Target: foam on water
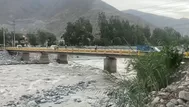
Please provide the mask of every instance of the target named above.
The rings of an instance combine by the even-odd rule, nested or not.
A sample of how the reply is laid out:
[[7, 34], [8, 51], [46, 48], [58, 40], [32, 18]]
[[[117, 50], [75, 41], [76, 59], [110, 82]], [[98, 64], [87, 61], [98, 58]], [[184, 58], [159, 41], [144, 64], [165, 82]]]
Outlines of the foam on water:
[[1, 66], [3, 64], [15, 64], [22, 63], [18, 60], [19, 58], [17, 55], [13, 56], [9, 55], [9, 53], [8, 52], [4, 50], [5, 51], [0, 51], [0, 62]]
[[[69, 56], [69, 64], [59, 64], [55, 62], [54, 61], [56, 55], [52, 54], [54, 55], [49, 55], [50, 60], [52, 61], [50, 64], [46, 65], [4, 65], [0, 66], [0, 106], [8, 101], [17, 99], [22, 95], [35, 93], [38, 90], [42, 90], [47, 89], [58, 86], [59, 85], [72, 85], [78, 83], [79, 81], [83, 81], [96, 80], [97, 82], [95, 87], [103, 92], [103, 88], [109, 84], [108, 81], [104, 80], [103, 72], [102, 72], [104, 64], [104, 57], [87, 57], [79, 56], [79, 58], [78, 58], [74, 56]], [[128, 76], [132, 76], [136, 75], [132, 72], [130, 73], [126, 72], [127, 59], [122, 58], [118, 58], [117, 63], [118, 73], [114, 75], [119, 75], [124, 73]], [[93, 93], [101, 93], [94, 90], [91, 91], [85, 90], [78, 93], [77, 92], [77, 96], [79, 96], [83, 95], [87, 98], [89, 96], [93, 96]], [[5, 63], [2, 61], [12, 61], [13, 58], [6, 52], [2, 53], [0, 53], [0, 58], [1, 58], [0, 62]], [[41, 55], [37, 54], [31, 54], [31, 57], [35, 56], [36, 60]], [[70, 102], [73, 103], [74, 105], [74, 102]]]

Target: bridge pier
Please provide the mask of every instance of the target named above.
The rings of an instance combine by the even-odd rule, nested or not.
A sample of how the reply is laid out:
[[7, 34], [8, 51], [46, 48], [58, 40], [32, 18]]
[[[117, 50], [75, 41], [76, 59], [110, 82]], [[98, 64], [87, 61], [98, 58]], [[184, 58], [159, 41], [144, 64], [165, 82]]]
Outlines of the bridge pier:
[[21, 57], [21, 61], [29, 61], [30, 59], [29, 54], [30, 56], [29, 52], [24, 52], [20, 55], [23, 55]]
[[67, 54], [58, 53], [57, 58], [57, 62], [60, 64], [68, 64]]
[[41, 55], [39, 60], [39, 64], [49, 64], [50, 61], [49, 60], [48, 53], [44, 52], [41, 52]]
[[104, 70], [108, 71], [110, 73], [116, 73], [117, 71], [117, 59], [114, 57], [106, 57], [104, 60]]

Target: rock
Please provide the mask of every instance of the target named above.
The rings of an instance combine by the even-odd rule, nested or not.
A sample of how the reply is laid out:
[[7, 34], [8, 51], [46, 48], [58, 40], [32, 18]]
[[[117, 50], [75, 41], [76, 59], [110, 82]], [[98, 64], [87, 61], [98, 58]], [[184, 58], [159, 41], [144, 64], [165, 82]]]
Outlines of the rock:
[[177, 88], [179, 89], [183, 89], [185, 87], [183, 86], [182, 85]]
[[159, 105], [159, 107], [166, 107], [163, 105]]
[[43, 99], [39, 101], [41, 102], [39, 103], [46, 103], [48, 101], [44, 99]]
[[157, 96], [152, 102], [151, 104], [153, 105], [157, 104], [160, 100], [159, 96], [158, 98]]
[[75, 100], [74, 98], [74, 101], [79, 103], [82, 102], [80, 98], [76, 98]]
[[168, 96], [169, 94], [170, 93], [163, 92], [159, 92], [158, 95], [163, 96]]
[[39, 106], [35, 101], [31, 101], [27, 103], [27, 107], [39, 107]]
[[64, 100], [62, 99], [58, 100], [53, 104], [60, 104], [64, 102]]
[[166, 107], [175, 107], [175, 104], [171, 103], [173, 102], [168, 102], [166, 105]]
[[166, 100], [161, 99], [160, 102], [162, 103]]
[[185, 102], [181, 99], [179, 99], [177, 100], [179, 104], [183, 104]]
[[178, 104], [178, 101], [176, 99], [172, 99], [169, 101], [176, 105]]
[[179, 94], [179, 98], [184, 100], [189, 101], [189, 92], [184, 91], [180, 91]]
[[18, 107], [23, 107], [25, 106], [19, 105], [15, 106]]
[[175, 107], [185, 107], [187, 106], [179, 105], [177, 106]]

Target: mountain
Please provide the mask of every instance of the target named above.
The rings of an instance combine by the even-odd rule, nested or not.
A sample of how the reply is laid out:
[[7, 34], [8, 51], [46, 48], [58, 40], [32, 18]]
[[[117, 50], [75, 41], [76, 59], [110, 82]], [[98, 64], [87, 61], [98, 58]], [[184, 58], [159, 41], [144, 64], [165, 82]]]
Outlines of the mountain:
[[143, 26], [149, 25], [152, 29], [154, 26], [146, 21], [138, 17], [131, 14], [126, 14], [120, 11], [104, 2], [100, 0], [0, 0], [0, 24], [5, 26], [11, 29], [10, 23], [15, 19], [16, 19], [16, 30], [24, 32], [25, 31], [32, 31], [40, 28], [41, 29], [46, 29], [54, 33], [59, 36], [65, 31], [65, 28], [67, 24], [67, 22], [72, 22], [76, 20], [80, 17], [84, 17], [90, 20], [94, 27], [94, 31], [97, 31], [98, 27], [97, 28], [98, 13], [101, 12], [105, 12], [107, 16], [115, 15], [120, 17], [120, 19], [128, 20], [129, 22], [133, 24], [137, 24]]
[[185, 18], [177, 19], [172, 18], [158, 15], [147, 13], [135, 10], [126, 10], [122, 12], [124, 12], [124, 13], [133, 15], [139, 17], [144, 20], [147, 21], [152, 24], [157, 26], [158, 27], [162, 28], [167, 27], [171, 27], [178, 31], [183, 35], [189, 35], [189, 19]]

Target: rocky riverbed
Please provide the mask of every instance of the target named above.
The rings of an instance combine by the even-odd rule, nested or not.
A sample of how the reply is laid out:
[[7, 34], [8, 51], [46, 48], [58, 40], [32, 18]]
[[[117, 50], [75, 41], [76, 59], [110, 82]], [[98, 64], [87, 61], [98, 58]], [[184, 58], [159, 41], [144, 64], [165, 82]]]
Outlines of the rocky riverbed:
[[150, 94], [153, 96], [153, 100], [150, 106], [153, 107], [189, 107], [189, 72], [188, 70], [186, 71], [181, 71], [181, 74], [184, 76], [178, 80], [179, 81], [173, 83], [167, 87], [162, 89], [160, 90], [162, 91], [156, 92], [155, 91]]

